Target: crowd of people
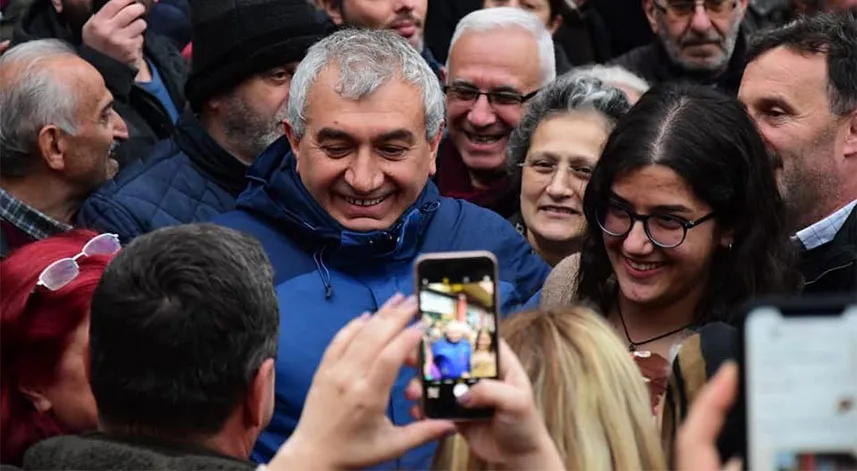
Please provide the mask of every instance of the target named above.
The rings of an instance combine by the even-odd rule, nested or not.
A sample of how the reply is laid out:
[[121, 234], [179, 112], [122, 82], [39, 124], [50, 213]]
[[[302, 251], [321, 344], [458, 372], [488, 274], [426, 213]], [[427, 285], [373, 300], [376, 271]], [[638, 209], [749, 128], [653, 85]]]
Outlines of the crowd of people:
[[[0, 59], [0, 461], [6, 469], [430, 469], [650, 469], [713, 470], [742, 452], [743, 431], [729, 407], [737, 393], [736, 346], [744, 304], [767, 296], [850, 295], [857, 293], [857, 8], [853, 1], [639, 0], [382, 0], [2, 0]], [[490, 250], [498, 260], [499, 326], [444, 325], [435, 345], [419, 344], [429, 325], [414, 296], [413, 262], [421, 253]], [[445, 377], [453, 367], [486, 377], [457, 400], [466, 408], [494, 408], [490, 421], [456, 422], [422, 417], [420, 377]], [[444, 348], [467, 350], [463, 366], [444, 363]], [[420, 351], [439, 360], [422, 373], [416, 362]]]

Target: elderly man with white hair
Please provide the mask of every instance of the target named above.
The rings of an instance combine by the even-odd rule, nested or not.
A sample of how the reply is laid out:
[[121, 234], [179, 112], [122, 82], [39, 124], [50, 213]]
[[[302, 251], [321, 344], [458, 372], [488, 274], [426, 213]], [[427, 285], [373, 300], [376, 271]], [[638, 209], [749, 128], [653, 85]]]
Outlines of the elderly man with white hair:
[[447, 66], [446, 93], [448, 136], [441, 145], [438, 160], [438, 174], [436, 180], [442, 195], [463, 199], [492, 210], [507, 218], [517, 212], [517, 196], [506, 165], [506, 152], [510, 134], [522, 117], [527, 101], [556, 77], [553, 43], [550, 33], [538, 17], [521, 9], [510, 7], [499, 7], [472, 12], [459, 22], [451, 43]]
[[[435, 173], [437, 149], [443, 133], [444, 99], [440, 84], [417, 50], [394, 32], [373, 30], [341, 30], [311, 47], [293, 76], [287, 111], [286, 135], [293, 153], [285, 139], [276, 142], [258, 158], [250, 172], [250, 186], [238, 199], [236, 210], [218, 217], [215, 222], [250, 233], [261, 241], [275, 269], [275, 284], [283, 320], [276, 366], [276, 407], [271, 424], [259, 439], [253, 458], [265, 463], [292, 433], [302, 410], [309, 386], [324, 351], [337, 331], [360, 316], [361, 311], [373, 312], [395, 293], [414, 293], [413, 262], [419, 253], [444, 251], [489, 250], [499, 259], [500, 313], [510, 313], [539, 289], [549, 270], [512, 226], [491, 211], [441, 196], [429, 177]], [[409, 424], [411, 404], [403, 393], [414, 371], [403, 371], [397, 376], [387, 415], [397, 425]], [[398, 460], [381, 465], [382, 469], [429, 469], [435, 445], [428, 445], [411, 451]]]

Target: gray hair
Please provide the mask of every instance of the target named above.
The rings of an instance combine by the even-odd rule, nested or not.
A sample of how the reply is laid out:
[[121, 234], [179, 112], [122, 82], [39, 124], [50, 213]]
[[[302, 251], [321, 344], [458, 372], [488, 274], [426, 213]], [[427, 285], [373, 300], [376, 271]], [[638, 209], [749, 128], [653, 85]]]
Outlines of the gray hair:
[[339, 66], [339, 78], [335, 91], [345, 98], [357, 100], [372, 94], [381, 86], [394, 77], [402, 79], [421, 91], [424, 105], [426, 139], [433, 139], [440, 131], [445, 115], [445, 99], [438, 79], [418, 51], [402, 37], [392, 32], [383, 30], [345, 29], [331, 35], [310, 47], [293, 76], [287, 110], [287, 119], [297, 137], [304, 136], [306, 121], [307, 94], [321, 72], [328, 66]]
[[[465, 32], [472, 31], [486, 32], [501, 29], [520, 28], [530, 33], [537, 42], [540, 62], [541, 85], [545, 86], [556, 78], [556, 70], [553, 40], [550, 33], [540, 19], [531, 13], [515, 7], [498, 7], [474, 11], [461, 19], [457, 25], [450, 43], [450, 55], [455, 44]], [[449, 65], [449, 59], [447, 59], [447, 69]]]
[[55, 39], [42, 39], [27, 42], [10, 49], [0, 57], [0, 70], [7, 70], [14, 64], [18, 68], [11, 79], [6, 73], [3, 85], [0, 89], [0, 160], [0, 175], [11, 177], [22, 177], [26, 175], [38, 152], [38, 134], [46, 126], [52, 124], [71, 134], [76, 133], [76, 116], [78, 104], [78, 96], [68, 83], [60, 79], [60, 69], [47, 67], [46, 63], [60, 56], [77, 56], [75, 50], [65, 43]]
[[618, 121], [631, 107], [624, 93], [617, 88], [604, 85], [600, 80], [589, 77], [565, 74], [543, 89], [533, 98], [519, 124], [511, 134], [507, 154], [507, 162], [513, 174], [520, 176], [519, 164], [523, 162], [529, 149], [532, 136], [539, 124], [549, 117], [568, 112], [595, 112], [604, 117], [612, 130]]
[[641, 95], [647, 92], [650, 88], [650, 84], [642, 78], [631, 72], [625, 68], [617, 65], [610, 66], [606, 65], [592, 65], [574, 68], [568, 75], [591, 77], [597, 79], [606, 84], [610, 85], [626, 87], [637, 92]]

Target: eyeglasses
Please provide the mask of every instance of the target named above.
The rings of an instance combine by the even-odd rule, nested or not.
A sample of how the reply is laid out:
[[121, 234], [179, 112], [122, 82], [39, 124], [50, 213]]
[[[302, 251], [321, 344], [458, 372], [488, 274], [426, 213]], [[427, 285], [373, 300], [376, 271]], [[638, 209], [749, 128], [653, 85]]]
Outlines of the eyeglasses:
[[698, 5], [702, 5], [709, 15], [723, 15], [732, 12], [737, 4], [737, 0], [667, 0], [665, 5], [655, 1], [654, 6], [664, 13], [667, 13], [677, 19], [685, 18], [691, 16]]
[[41, 272], [37, 286], [41, 286], [51, 291], [56, 291], [61, 289], [73, 281], [80, 273], [80, 268], [77, 260], [82, 257], [100, 255], [112, 255], [116, 253], [121, 249], [121, 245], [116, 234], [101, 234], [89, 240], [84, 246], [81, 252], [73, 257], [60, 259], [52, 263]]
[[482, 95], [486, 96], [490, 104], [494, 106], [519, 106], [535, 96], [539, 92], [537, 90], [525, 95], [511, 91], [494, 91], [484, 92], [474, 87], [461, 85], [453, 85], [451, 86], [446, 86], [442, 89], [449, 99], [452, 100], [471, 103], [477, 101]]
[[624, 237], [631, 231], [636, 221], [642, 221], [647, 238], [655, 245], [661, 248], [675, 248], [683, 243], [687, 235], [687, 231], [713, 218], [715, 213], [710, 213], [694, 221], [689, 221], [675, 216], [658, 214], [643, 215], [635, 213], [623, 206], [615, 203], [608, 203], [602, 210], [598, 211], [597, 221], [603, 232], [613, 237]]
[[[554, 161], [536, 159], [538, 160], [526, 161], [518, 164], [519, 167], [532, 169], [538, 176], [546, 180], [552, 180], [560, 169], [560, 164]], [[593, 170], [592, 166], [583, 165], [577, 163], [568, 164], [568, 172], [566, 176], [571, 175], [584, 180], [589, 180]]]

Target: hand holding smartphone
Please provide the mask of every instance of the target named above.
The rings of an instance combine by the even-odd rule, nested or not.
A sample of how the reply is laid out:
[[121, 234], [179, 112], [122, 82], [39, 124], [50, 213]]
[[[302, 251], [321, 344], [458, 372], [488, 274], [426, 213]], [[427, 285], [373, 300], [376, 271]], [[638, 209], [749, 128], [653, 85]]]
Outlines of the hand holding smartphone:
[[459, 398], [481, 379], [488, 378], [497, 379], [499, 370], [498, 337], [497, 327], [498, 323], [497, 261], [491, 252], [428, 253], [420, 256], [415, 263], [415, 292], [418, 296], [420, 315], [427, 326], [421, 346], [420, 364], [424, 414], [429, 418], [458, 420], [487, 419], [493, 416], [493, 409], [467, 409], [458, 404]]

